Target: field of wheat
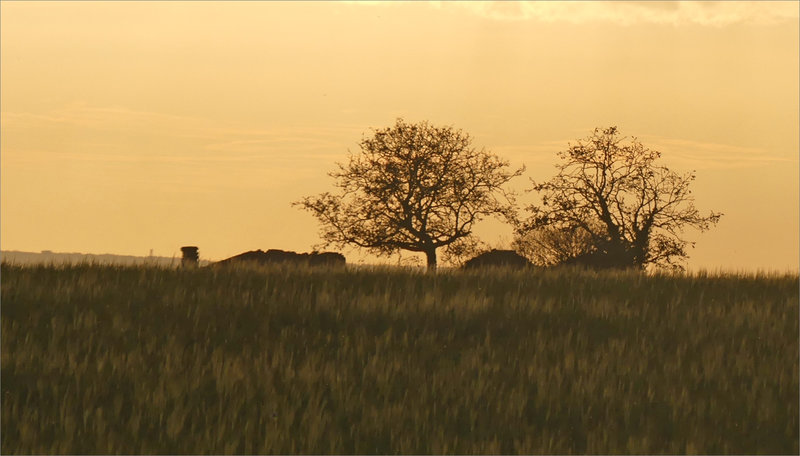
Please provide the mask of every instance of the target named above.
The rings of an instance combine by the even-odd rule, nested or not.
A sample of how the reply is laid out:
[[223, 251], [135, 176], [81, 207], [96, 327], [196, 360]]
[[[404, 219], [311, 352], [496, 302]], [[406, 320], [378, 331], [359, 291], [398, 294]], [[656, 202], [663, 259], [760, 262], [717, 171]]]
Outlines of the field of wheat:
[[596, 273], [571, 270], [448, 272], [432, 274], [410, 269], [351, 268], [339, 270], [292, 268], [174, 270], [162, 268], [86, 265], [25, 267], [3, 264], [0, 308], [2, 315], [2, 453], [173, 453], [360, 453], [753, 453], [798, 454], [798, 275], [648, 275], [632, 273]]

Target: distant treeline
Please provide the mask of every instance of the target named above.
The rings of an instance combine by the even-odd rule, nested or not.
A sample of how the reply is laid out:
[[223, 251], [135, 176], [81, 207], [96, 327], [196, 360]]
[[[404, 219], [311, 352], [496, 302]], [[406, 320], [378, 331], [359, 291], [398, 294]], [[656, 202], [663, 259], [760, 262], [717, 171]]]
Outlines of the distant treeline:
[[[46, 250], [38, 253], [18, 251], [0, 251], [0, 256], [2, 262], [20, 265], [39, 264], [70, 264], [83, 263], [133, 265], [139, 265], [144, 264], [164, 266], [180, 266], [181, 256], [171, 257], [149, 256], [138, 256], [106, 254], [62, 253], [52, 252]], [[199, 265], [205, 265], [210, 262], [201, 260]]]

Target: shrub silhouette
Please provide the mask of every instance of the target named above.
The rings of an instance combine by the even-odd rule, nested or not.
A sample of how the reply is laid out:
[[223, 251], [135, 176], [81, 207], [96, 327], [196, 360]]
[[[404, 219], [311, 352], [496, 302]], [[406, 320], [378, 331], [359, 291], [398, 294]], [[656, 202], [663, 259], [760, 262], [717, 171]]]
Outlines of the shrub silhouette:
[[338, 253], [332, 252], [297, 253], [292, 251], [285, 251], [277, 249], [270, 249], [265, 252], [261, 250], [249, 251], [220, 261], [214, 264], [221, 266], [239, 264], [258, 264], [262, 265], [279, 264], [290, 264], [316, 266], [343, 266], [347, 263], [344, 256]]
[[477, 256], [467, 261], [464, 265], [464, 269], [474, 269], [486, 267], [500, 267], [523, 268], [530, 266], [531, 262], [524, 257], [512, 250], [500, 250], [494, 249]]

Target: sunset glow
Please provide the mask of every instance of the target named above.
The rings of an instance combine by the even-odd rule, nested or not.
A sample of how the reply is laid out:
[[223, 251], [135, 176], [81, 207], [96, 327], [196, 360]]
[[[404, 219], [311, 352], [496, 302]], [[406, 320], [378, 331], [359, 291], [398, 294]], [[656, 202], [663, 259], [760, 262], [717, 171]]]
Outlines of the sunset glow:
[[[798, 2], [229, 2], [4, 2], [0, 3], [0, 96], [1, 238], [2, 250], [73, 252], [180, 256], [180, 245], [199, 245], [201, 258], [219, 260], [249, 250], [274, 248], [307, 252], [320, 242], [316, 220], [290, 203], [332, 188], [328, 175], [371, 130], [392, 125], [397, 117], [463, 129], [481, 146], [528, 170], [513, 183], [523, 204], [534, 200], [529, 179], [546, 180], [555, 173], [556, 153], [600, 127], [613, 126], [661, 153], [664, 164], [678, 171], [697, 170], [693, 191], [698, 209], [725, 213], [719, 225], [707, 233], [686, 233], [697, 246], [688, 253], [690, 270], [798, 270], [800, 76]], [[481, 239], [493, 246], [508, 248], [512, 230], [495, 220], [478, 225]], [[349, 263], [380, 261], [355, 251], [344, 251]]]

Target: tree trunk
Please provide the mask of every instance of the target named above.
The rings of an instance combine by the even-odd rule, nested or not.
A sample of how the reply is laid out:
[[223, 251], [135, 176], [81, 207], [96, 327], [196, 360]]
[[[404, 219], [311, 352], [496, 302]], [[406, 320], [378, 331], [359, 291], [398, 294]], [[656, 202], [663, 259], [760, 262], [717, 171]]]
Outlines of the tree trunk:
[[429, 249], [425, 251], [426, 256], [427, 260], [427, 264], [428, 270], [435, 270], [437, 265], [436, 250], [435, 248], [429, 248]]
[[638, 235], [633, 244], [633, 259], [636, 267], [640, 268], [644, 268], [648, 250], [649, 246], [649, 233], [637, 233]]

